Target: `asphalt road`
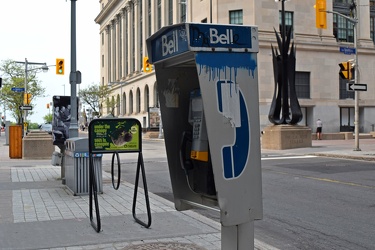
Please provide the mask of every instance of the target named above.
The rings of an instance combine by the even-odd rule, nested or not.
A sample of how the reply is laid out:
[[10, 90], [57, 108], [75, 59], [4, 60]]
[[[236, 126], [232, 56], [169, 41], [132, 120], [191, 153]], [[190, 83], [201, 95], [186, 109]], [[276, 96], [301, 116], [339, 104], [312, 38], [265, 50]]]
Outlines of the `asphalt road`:
[[[375, 249], [375, 167], [373, 162], [369, 162], [318, 157], [285, 157], [281, 156], [269, 156], [262, 158], [262, 170], [264, 219], [255, 222], [255, 237], [260, 240], [272, 246], [282, 249]], [[163, 141], [149, 141], [143, 140], [143, 154], [149, 191], [172, 201], [173, 197]], [[121, 154], [122, 167], [121, 174], [123, 179], [134, 184], [137, 156], [128, 154]], [[196, 210], [204, 215], [219, 221], [219, 214], [208, 210]], [[110, 160], [107, 156], [103, 162], [103, 170], [110, 172]]]
[[313, 158], [262, 160], [264, 219], [256, 223], [256, 238], [282, 249], [373, 249], [375, 242], [374, 236], [375, 232], [375, 168], [374, 163], [368, 162], [317, 157]]

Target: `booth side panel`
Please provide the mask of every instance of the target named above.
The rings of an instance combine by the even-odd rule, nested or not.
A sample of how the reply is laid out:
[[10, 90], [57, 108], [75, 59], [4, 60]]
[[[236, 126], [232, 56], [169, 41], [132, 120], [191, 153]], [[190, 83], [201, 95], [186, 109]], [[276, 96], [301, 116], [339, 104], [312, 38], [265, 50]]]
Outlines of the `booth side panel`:
[[221, 221], [224, 226], [236, 225], [251, 220], [262, 218], [262, 197], [260, 140], [257, 61], [256, 53], [236, 53], [228, 52], [212, 53], [198, 52], [196, 56], [196, 62], [206, 119], [208, 135], [218, 201], [221, 212]]

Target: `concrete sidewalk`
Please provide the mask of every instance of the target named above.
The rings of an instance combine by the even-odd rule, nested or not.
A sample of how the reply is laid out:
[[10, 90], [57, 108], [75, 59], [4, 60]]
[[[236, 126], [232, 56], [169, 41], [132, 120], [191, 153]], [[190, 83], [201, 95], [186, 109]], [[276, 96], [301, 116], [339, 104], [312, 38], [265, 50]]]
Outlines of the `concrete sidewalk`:
[[[174, 209], [174, 204], [156, 195], [149, 193], [152, 216], [152, 224], [148, 230], [135, 222], [132, 216], [132, 208], [134, 185], [123, 181], [118, 191], [113, 189], [111, 183], [111, 176], [103, 171], [103, 194], [99, 196], [99, 201], [102, 226], [102, 232], [98, 233], [92, 228], [88, 216], [89, 206], [88, 195], [74, 196], [65, 185], [61, 185], [60, 174], [60, 167], [51, 166], [51, 160], [35, 160], [9, 159], [9, 147], [4, 145], [5, 141], [5, 136], [3, 132], [0, 141], [0, 249], [124, 249], [128, 250], [143, 249], [220, 249], [221, 241], [220, 224], [192, 211], [179, 212]], [[360, 141], [361, 151], [353, 151], [354, 145], [354, 140], [346, 141], [313, 141], [313, 147], [308, 148], [285, 150], [262, 150], [262, 157], [268, 157], [274, 155], [303, 155], [307, 154], [324, 155], [330, 157], [348, 157], [364, 160], [375, 160], [375, 139], [364, 139]], [[137, 215], [142, 219], [147, 220], [144, 200], [143, 189], [139, 190], [137, 206]], [[256, 249], [276, 249], [265, 243], [255, 240]]]
[[277, 154], [288, 155], [313, 155], [329, 157], [340, 158], [354, 159], [359, 160], [371, 161], [375, 161], [375, 138], [368, 139], [359, 139], [359, 147], [360, 151], [355, 150], [356, 147], [354, 139], [348, 140], [312, 140], [312, 147], [306, 148], [302, 148], [283, 150], [262, 150], [262, 156]]
[[[98, 233], [92, 228], [89, 218], [89, 195], [74, 196], [66, 186], [61, 184], [60, 175], [60, 167], [51, 166], [51, 160], [27, 160], [9, 158], [9, 147], [5, 145], [5, 137], [3, 133], [0, 139], [0, 157], [1, 161], [0, 174], [0, 249], [124, 249], [128, 250], [145, 249], [208, 249], [220, 249], [221, 243], [221, 227], [219, 223], [192, 211], [179, 212], [174, 209], [174, 204], [160, 197], [149, 192], [152, 221], [151, 227], [147, 229], [136, 223], [132, 216], [132, 207], [134, 186], [128, 182], [122, 181], [120, 188], [116, 191], [112, 187], [110, 174], [103, 171], [103, 194], [99, 194], [99, 202], [102, 227], [102, 231]], [[147, 221], [145, 202], [143, 189], [139, 189], [137, 201], [137, 215], [142, 221]], [[255, 240], [256, 249], [275, 249], [266, 244]]]

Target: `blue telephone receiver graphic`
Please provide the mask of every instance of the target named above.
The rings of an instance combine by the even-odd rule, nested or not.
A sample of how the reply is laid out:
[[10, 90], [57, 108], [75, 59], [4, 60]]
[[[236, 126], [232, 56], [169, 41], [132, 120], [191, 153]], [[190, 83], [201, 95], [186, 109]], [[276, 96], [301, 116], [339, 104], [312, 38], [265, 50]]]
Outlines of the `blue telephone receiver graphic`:
[[230, 179], [237, 178], [245, 169], [248, 158], [250, 147], [250, 131], [248, 114], [246, 104], [242, 92], [237, 84], [229, 80], [222, 80], [217, 82], [217, 88], [218, 106], [219, 112], [229, 119], [234, 129], [235, 139], [232, 145], [227, 145], [222, 148], [222, 157], [225, 179]]

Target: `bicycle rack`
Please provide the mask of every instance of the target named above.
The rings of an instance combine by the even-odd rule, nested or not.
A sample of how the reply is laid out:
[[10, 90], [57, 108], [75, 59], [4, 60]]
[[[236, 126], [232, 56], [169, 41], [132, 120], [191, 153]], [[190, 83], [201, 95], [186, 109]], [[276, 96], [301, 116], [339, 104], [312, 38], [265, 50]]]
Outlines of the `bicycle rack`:
[[[111, 171], [112, 185], [115, 190], [118, 190], [121, 182], [121, 172], [120, 153], [138, 153], [138, 157], [133, 198], [132, 213], [134, 220], [141, 225], [147, 228], [151, 227], [151, 212], [148, 193], [147, 183], [145, 173], [142, 149], [141, 124], [137, 119], [127, 118], [123, 119], [117, 118], [106, 118], [102, 119], [95, 119], [90, 122], [89, 129], [89, 155], [90, 159], [89, 198], [89, 216], [92, 227], [99, 233], [101, 230], [101, 222], [98, 198], [98, 190], [96, 180], [96, 174], [93, 162], [93, 154], [103, 153], [104, 154], [112, 153]], [[136, 210], [137, 197], [140, 174], [141, 172], [147, 212], [147, 222], [142, 221], [137, 217]], [[115, 183], [114, 172], [114, 167], [115, 157], [117, 161], [117, 170], [118, 174], [117, 179], [117, 183]], [[96, 222], [94, 221], [93, 204], [95, 207], [95, 214]]]

